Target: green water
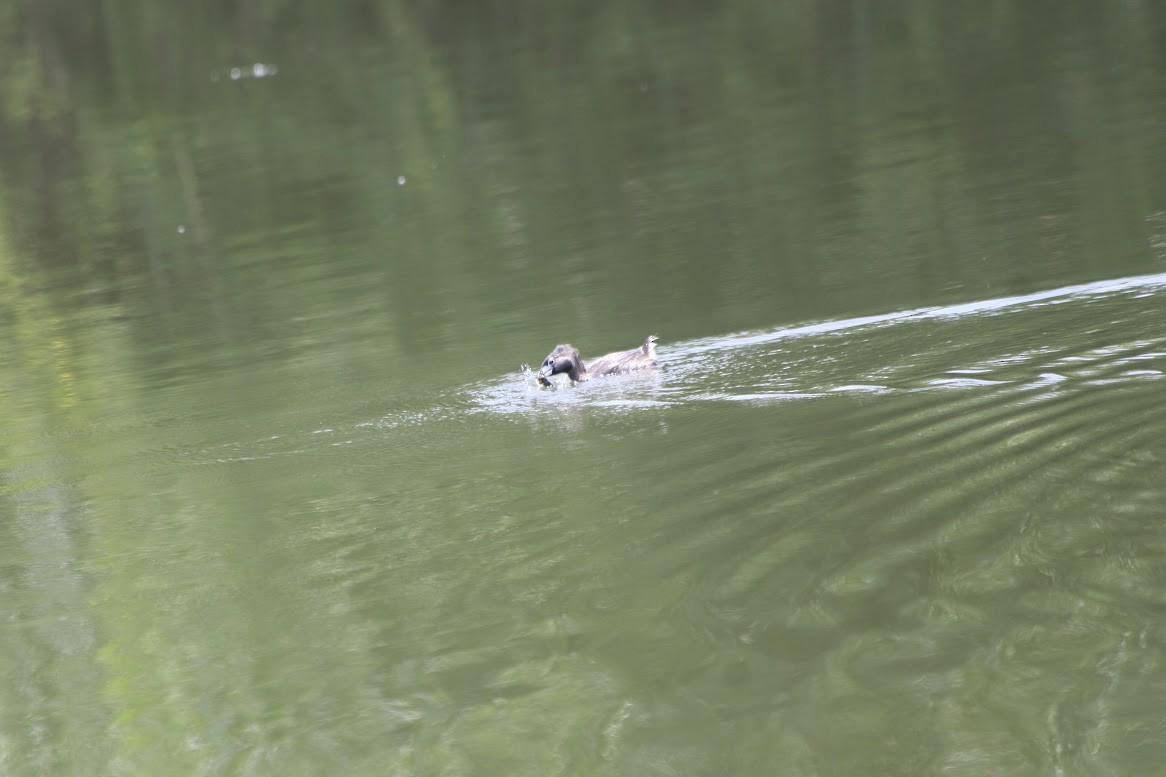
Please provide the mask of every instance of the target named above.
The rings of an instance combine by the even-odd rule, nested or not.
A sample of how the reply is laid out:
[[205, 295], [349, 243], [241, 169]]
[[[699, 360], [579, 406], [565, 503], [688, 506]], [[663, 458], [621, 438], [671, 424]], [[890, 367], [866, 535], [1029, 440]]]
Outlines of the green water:
[[[290, 1], [185, 10], [58, 2], [0, 15], [0, 266], [0, 773], [16, 775], [1144, 775], [1166, 763], [1166, 631], [1166, 174], [1165, 13], [1156, 4], [772, 4], [366, 5], [351, 11]], [[563, 341], [594, 357], [655, 335], [664, 371], [540, 389], [528, 369]]]

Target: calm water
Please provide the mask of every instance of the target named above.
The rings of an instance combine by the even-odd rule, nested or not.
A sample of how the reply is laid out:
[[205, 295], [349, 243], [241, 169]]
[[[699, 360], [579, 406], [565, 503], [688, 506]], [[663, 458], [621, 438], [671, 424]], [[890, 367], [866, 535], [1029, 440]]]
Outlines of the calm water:
[[[823, 2], [795, 6], [602, 4], [368, 9], [352, 15], [289, 0], [180, 15], [63, 3], [0, 22], [12, 43], [0, 55], [0, 404], [4, 433], [0, 506], [0, 773], [15, 775], [1144, 775], [1166, 759], [1166, 152], [1166, 13], [1155, 3], [1002, 4], [926, 10], [907, 3]], [[592, 356], [635, 345], [656, 332], [665, 371], [541, 390], [526, 367], [566, 340]]]

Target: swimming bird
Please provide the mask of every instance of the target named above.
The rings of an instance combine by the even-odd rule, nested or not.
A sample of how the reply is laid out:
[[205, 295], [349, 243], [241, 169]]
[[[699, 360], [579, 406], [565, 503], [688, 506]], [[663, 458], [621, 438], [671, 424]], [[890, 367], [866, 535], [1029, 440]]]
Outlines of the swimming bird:
[[648, 370], [657, 367], [655, 344], [657, 337], [654, 335], [647, 337], [640, 347], [625, 351], [610, 353], [588, 363], [582, 361], [576, 348], [567, 344], [558, 344], [543, 362], [538, 372], [538, 382], [545, 387], [551, 385], [549, 378], [557, 374], [566, 373], [573, 382], [581, 382], [594, 377]]

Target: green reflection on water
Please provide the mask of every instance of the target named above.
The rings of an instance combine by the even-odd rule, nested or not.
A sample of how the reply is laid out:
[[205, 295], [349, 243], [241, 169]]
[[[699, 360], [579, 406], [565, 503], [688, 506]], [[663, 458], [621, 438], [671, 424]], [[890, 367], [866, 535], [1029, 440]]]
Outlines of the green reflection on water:
[[[0, 206], [0, 394], [5, 430], [1, 585], [11, 616], [0, 631], [0, 765], [10, 774], [761, 773], [1146, 773], [1163, 760], [1153, 688], [1161, 684], [1162, 432], [1161, 284], [1006, 310], [783, 335], [778, 326], [982, 298], [1163, 269], [1162, 110], [1152, 4], [1048, 11], [1018, 4], [976, 14], [893, 5], [649, 9], [640, 5], [474, 9], [379, 7], [362, 16], [275, 2], [245, 9], [141, 13], [116, 5], [0, 17], [14, 44], [4, 48]], [[649, 379], [540, 393], [516, 369], [566, 338], [592, 353], [624, 347], [655, 331], [671, 371]], [[230, 67], [274, 61], [276, 76], [231, 80]], [[717, 336], [746, 327], [772, 333], [752, 345]]]

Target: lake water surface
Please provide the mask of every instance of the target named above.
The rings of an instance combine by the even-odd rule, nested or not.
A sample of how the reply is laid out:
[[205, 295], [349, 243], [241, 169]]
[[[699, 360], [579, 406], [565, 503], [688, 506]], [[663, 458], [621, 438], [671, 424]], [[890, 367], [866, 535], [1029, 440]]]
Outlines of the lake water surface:
[[[923, 10], [907, 3], [813, 3], [803, 6], [586, 4], [326, 10], [290, 1], [196, 13], [55, 7], [0, 23], [17, 43], [4, 52], [0, 197], [0, 594], [0, 773], [16, 775], [1143, 775], [1166, 764], [1166, 84], [1163, 11], [1149, 3]], [[595, 357], [656, 333], [662, 371], [540, 389], [529, 370], [561, 341]]]

